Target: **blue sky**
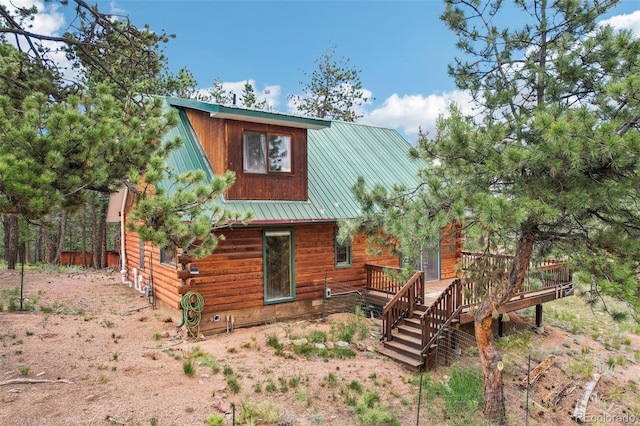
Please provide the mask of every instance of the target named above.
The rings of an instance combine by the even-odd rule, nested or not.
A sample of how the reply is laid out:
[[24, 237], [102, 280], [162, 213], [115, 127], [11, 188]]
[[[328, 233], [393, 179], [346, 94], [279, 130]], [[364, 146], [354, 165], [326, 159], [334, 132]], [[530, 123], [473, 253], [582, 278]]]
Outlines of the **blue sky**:
[[[163, 0], [97, 0], [100, 10], [127, 16], [137, 25], [149, 24], [152, 30], [163, 30], [177, 36], [168, 43], [166, 51], [172, 69], [189, 68], [202, 88], [208, 88], [217, 77], [229, 88], [239, 94], [246, 80], [252, 82], [258, 95], [265, 96], [276, 111], [292, 112], [286, 96], [301, 93], [302, 70], [312, 72], [315, 68], [315, 61], [332, 46], [336, 47], [335, 58], [347, 57], [353, 67], [361, 70], [360, 76], [364, 89], [375, 99], [363, 107], [361, 123], [398, 129], [411, 143], [416, 140], [419, 127], [431, 131], [438, 115], [443, 112], [450, 101], [466, 102], [466, 96], [456, 90], [452, 80], [447, 76], [447, 66], [458, 53], [454, 45], [455, 39], [439, 19], [445, 4], [440, 0], [390, 1], [359, 0], [323, 1]], [[640, 36], [640, 0], [623, 0], [609, 17], [616, 26], [631, 28]], [[21, 3], [37, 4], [53, 18], [42, 21], [42, 25], [50, 25], [50, 32], [63, 31], [66, 25], [60, 22], [57, 30], [52, 21], [64, 19], [64, 15], [47, 8], [39, 0], [16, 0]], [[10, 0], [0, 0], [4, 5]]]

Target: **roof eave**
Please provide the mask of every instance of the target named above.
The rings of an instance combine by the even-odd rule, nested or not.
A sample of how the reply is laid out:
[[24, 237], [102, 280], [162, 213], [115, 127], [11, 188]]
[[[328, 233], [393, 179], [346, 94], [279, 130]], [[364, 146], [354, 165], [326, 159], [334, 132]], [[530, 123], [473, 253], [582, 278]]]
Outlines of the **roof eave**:
[[249, 109], [232, 106], [203, 102], [190, 99], [172, 98], [167, 98], [167, 101], [171, 106], [195, 109], [209, 113], [211, 117], [231, 119], [235, 120], [252, 122], [316, 130], [326, 128], [331, 126], [331, 121], [323, 119], [306, 117], [273, 112], [255, 109]]

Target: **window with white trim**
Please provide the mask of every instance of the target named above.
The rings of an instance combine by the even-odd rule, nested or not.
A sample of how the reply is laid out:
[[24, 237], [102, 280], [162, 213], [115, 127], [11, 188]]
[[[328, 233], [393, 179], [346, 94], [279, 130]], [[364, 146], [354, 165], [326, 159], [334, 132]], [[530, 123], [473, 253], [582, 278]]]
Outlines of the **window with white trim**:
[[291, 136], [282, 134], [256, 132], [252, 131], [245, 131], [243, 134], [243, 171], [246, 173], [266, 174], [271, 173], [289, 173], [292, 171], [291, 156]]

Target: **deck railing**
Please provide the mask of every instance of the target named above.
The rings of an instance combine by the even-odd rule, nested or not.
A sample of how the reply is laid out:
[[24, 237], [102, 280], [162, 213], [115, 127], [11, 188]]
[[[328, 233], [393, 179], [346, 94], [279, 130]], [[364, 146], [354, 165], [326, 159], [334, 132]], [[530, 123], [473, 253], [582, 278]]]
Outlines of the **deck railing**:
[[[544, 259], [540, 261], [532, 262], [529, 266], [528, 271], [522, 286], [516, 295], [531, 293], [543, 290], [554, 289], [565, 284], [572, 282], [572, 276], [567, 264], [564, 261], [556, 259]], [[473, 263], [486, 256], [496, 268], [503, 268], [505, 278], [507, 277], [513, 256], [467, 252], [463, 251], [461, 262], [462, 272], [473, 268]], [[462, 304], [468, 306], [481, 302], [481, 297], [477, 296], [475, 290], [474, 282], [466, 281], [463, 291], [464, 300]]]
[[421, 316], [422, 342], [422, 353], [425, 354], [431, 342], [445, 323], [450, 320], [453, 314], [462, 307], [463, 301], [462, 281], [459, 279], [455, 279], [451, 283], [426, 310]]
[[[412, 316], [416, 305], [424, 303], [424, 273], [421, 271], [416, 271], [413, 275], [395, 294], [391, 300], [384, 306], [382, 314], [382, 328], [383, 338], [390, 339], [393, 328], [403, 319]], [[374, 265], [367, 265], [368, 277], [370, 270], [378, 279], [376, 283], [383, 284], [383, 288], [388, 288], [389, 283], [377, 275], [381, 271], [376, 268], [368, 268]], [[367, 290], [385, 291], [379, 289], [380, 287], [369, 286], [367, 283]]]
[[388, 273], [391, 271], [400, 272], [399, 268], [388, 267], [370, 264], [365, 264], [366, 276], [366, 286], [367, 290], [376, 291], [394, 295], [398, 293], [403, 286], [402, 282], [397, 278]]
[[[392, 340], [392, 330], [405, 318], [411, 317], [417, 304], [423, 303], [425, 285], [423, 272], [418, 271], [403, 285], [387, 271], [400, 269], [365, 264], [367, 276], [366, 287], [368, 291], [376, 291], [395, 295], [383, 307], [382, 326], [383, 339]], [[475, 295], [475, 283], [457, 278], [443, 291], [421, 316], [423, 355], [426, 353], [441, 329], [451, 320], [453, 315], [465, 308], [480, 302], [479, 296]], [[531, 264], [522, 287], [516, 295], [566, 287], [573, 279], [566, 263], [556, 259], [546, 259]], [[503, 267], [506, 279], [513, 256], [501, 255], [490, 255], [489, 260], [498, 268]], [[479, 253], [463, 252], [461, 262], [463, 270], [473, 268], [473, 263], [486, 255]]]

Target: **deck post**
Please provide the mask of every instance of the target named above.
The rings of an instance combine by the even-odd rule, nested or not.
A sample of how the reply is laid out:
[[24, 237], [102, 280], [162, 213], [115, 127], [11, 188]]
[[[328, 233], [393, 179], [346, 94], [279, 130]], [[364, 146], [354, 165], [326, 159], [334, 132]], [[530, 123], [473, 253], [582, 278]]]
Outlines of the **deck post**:
[[498, 335], [499, 337], [503, 337], [504, 330], [503, 315], [501, 314], [499, 314], [498, 319]]
[[537, 328], [541, 327], [542, 321], [543, 304], [537, 304], [535, 310], [535, 323]]

